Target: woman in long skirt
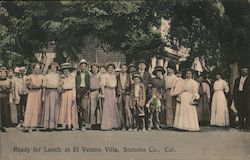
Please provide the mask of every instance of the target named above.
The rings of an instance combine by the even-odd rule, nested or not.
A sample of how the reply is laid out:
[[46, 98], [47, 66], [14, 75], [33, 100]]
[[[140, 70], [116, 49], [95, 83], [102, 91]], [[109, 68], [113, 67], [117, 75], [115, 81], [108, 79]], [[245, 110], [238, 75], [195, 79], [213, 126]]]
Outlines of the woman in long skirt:
[[198, 83], [194, 80], [192, 78], [192, 73], [191, 71], [187, 71], [186, 75], [186, 79], [184, 80], [184, 84], [183, 88], [184, 88], [182, 92], [179, 96], [179, 103], [177, 103], [176, 110], [175, 118], [174, 123], [174, 127], [178, 129], [192, 131], [198, 131], [200, 130], [199, 125], [196, 107], [195, 100], [199, 99], [198, 88]]
[[104, 100], [103, 103], [103, 112], [101, 126], [101, 130], [107, 130], [116, 129], [120, 127], [120, 122], [119, 115], [116, 98], [116, 91], [117, 81], [115, 71], [115, 65], [113, 64], [109, 64], [107, 67], [107, 71], [108, 71], [105, 77], [101, 83], [101, 86]]
[[17, 116], [18, 118], [17, 110], [17, 106], [15, 102], [15, 87], [14, 89], [15, 79], [13, 69], [9, 69], [11, 70], [8, 70], [8, 78], [11, 82], [11, 92], [9, 96], [10, 111], [11, 113], [11, 120], [12, 124], [10, 125], [15, 126], [18, 124], [18, 120]]
[[43, 95], [42, 99], [43, 103], [42, 122], [42, 127], [43, 127], [50, 131], [57, 128], [58, 118], [60, 102], [59, 91], [58, 89], [59, 87], [60, 76], [59, 73], [57, 73], [59, 66], [57, 63], [53, 62], [53, 63], [49, 65], [49, 73], [46, 75], [44, 77], [43, 87], [44, 87], [43, 91]]
[[212, 99], [211, 116], [211, 120], [210, 124], [216, 126], [229, 126], [229, 112], [226, 98], [224, 92], [227, 93], [229, 92], [229, 88], [228, 84], [225, 80], [221, 79], [221, 75], [218, 73], [216, 76], [216, 80], [213, 87], [214, 91], [213, 97]]
[[11, 123], [11, 118], [9, 102], [9, 95], [11, 91], [11, 82], [8, 78], [7, 80], [7, 72], [5, 67], [1, 66], [0, 67], [0, 126], [1, 132], [5, 132], [6, 130], [4, 129], [10, 127]]
[[33, 74], [29, 75], [28, 80], [29, 81], [27, 85], [28, 85], [29, 91], [28, 95], [27, 102], [24, 119], [23, 127], [25, 128], [29, 128], [29, 132], [32, 132], [33, 127], [34, 128], [41, 127], [42, 99], [42, 88], [44, 76], [40, 73], [41, 71], [41, 66], [40, 64], [36, 64], [33, 69]]
[[65, 128], [66, 129], [70, 129], [75, 130], [75, 127], [78, 123], [78, 118], [76, 100], [75, 80], [75, 78], [70, 72], [74, 70], [74, 67], [69, 63], [63, 63], [60, 68], [61, 71], [63, 71], [63, 73], [61, 77], [60, 84], [62, 94], [61, 95], [61, 103], [59, 115], [59, 119], [58, 123], [63, 125]]
[[201, 74], [198, 78], [199, 86], [198, 92], [200, 96], [199, 103], [197, 107], [198, 118], [199, 120], [200, 125], [209, 125], [210, 119], [211, 118], [210, 111], [210, 89], [209, 85], [205, 82], [204, 83], [204, 79], [202, 75]]

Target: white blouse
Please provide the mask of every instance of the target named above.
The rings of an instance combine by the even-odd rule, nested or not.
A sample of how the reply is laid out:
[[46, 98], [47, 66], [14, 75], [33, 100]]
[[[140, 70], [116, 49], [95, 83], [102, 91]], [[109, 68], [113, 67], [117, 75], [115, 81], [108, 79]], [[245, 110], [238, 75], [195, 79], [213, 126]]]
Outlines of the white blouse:
[[112, 74], [106, 73], [104, 77], [102, 78], [101, 79], [101, 86], [114, 88], [118, 85], [117, 84], [116, 74]]
[[228, 84], [225, 80], [221, 79], [217, 80], [216, 80], [213, 87], [214, 89], [214, 91], [225, 91], [227, 94], [229, 92], [229, 88]]
[[184, 91], [186, 92], [193, 93], [195, 97], [195, 99], [199, 99], [200, 97], [198, 93], [199, 83], [192, 79], [185, 79], [184, 82]]
[[59, 74], [54, 72], [52, 72], [48, 73], [48, 74], [44, 76], [44, 79], [43, 86], [49, 88], [58, 88], [59, 86], [60, 76]]

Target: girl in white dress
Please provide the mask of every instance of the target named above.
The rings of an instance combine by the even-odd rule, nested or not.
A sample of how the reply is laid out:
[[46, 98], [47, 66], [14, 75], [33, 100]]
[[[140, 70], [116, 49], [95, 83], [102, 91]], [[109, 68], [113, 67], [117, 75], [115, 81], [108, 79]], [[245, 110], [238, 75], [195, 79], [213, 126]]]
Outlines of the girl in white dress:
[[212, 100], [211, 115], [211, 119], [210, 124], [216, 126], [229, 126], [229, 114], [227, 102], [224, 92], [227, 93], [229, 92], [229, 88], [228, 84], [225, 80], [221, 79], [221, 75], [218, 73], [216, 76], [216, 80], [213, 87], [214, 91], [213, 97]]

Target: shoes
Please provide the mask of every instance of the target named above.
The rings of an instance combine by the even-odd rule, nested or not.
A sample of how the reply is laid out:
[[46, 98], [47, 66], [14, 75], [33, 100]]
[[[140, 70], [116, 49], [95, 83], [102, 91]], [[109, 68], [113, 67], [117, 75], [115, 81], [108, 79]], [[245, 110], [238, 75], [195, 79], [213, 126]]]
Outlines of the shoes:
[[73, 131], [75, 131], [75, 128], [70, 129]]
[[122, 128], [122, 131], [126, 131], [126, 128]]
[[5, 128], [1, 128], [1, 132], [6, 132], [6, 129]]
[[22, 126], [22, 124], [20, 123], [15, 127], [17, 128], [21, 128]]
[[130, 132], [133, 130], [130, 128], [127, 130]]
[[84, 132], [86, 131], [86, 128], [83, 127], [82, 129], [81, 127], [81, 131]]
[[31, 129], [29, 129], [28, 132], [31, 133], [34, 131]]
[[146, 128], [143, 128], [142, 131], [146, 131]]

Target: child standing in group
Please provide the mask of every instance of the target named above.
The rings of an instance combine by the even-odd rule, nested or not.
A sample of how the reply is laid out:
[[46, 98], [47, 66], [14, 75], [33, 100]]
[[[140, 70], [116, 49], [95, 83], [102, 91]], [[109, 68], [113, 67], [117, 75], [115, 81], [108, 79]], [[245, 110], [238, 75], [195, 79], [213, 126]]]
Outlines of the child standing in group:
[[149, 120], [149, 126], [148, 130], [151, 130], [153, 128], [157, 130], [161, 129], [160, 128], [159, 124], [160, 126], [159, 114], [161, 111], [161, 98], [160, 100], [159, 95], [157, 91], [157, 88], [153, 86], [152, 89], [152, 95], [150, 99], [146, 105], [146, 106], [148, 110], [149, 115], [150, 113]]
[[133, 77], [134, 83], [131, 87], [130, 100], [130, 106], [133, 111], [134, 121], [134, 127], [138, 127], [137, 128], [138, 131], [141, 127], [143, 131], [147, 130], [145, 128], [145, 113], [144, 108], [146, 100], [146, 95], [145, 88], [143, 84], [142, 82], [141, 84], [141, 78], [139, 74], [134, 74]]

